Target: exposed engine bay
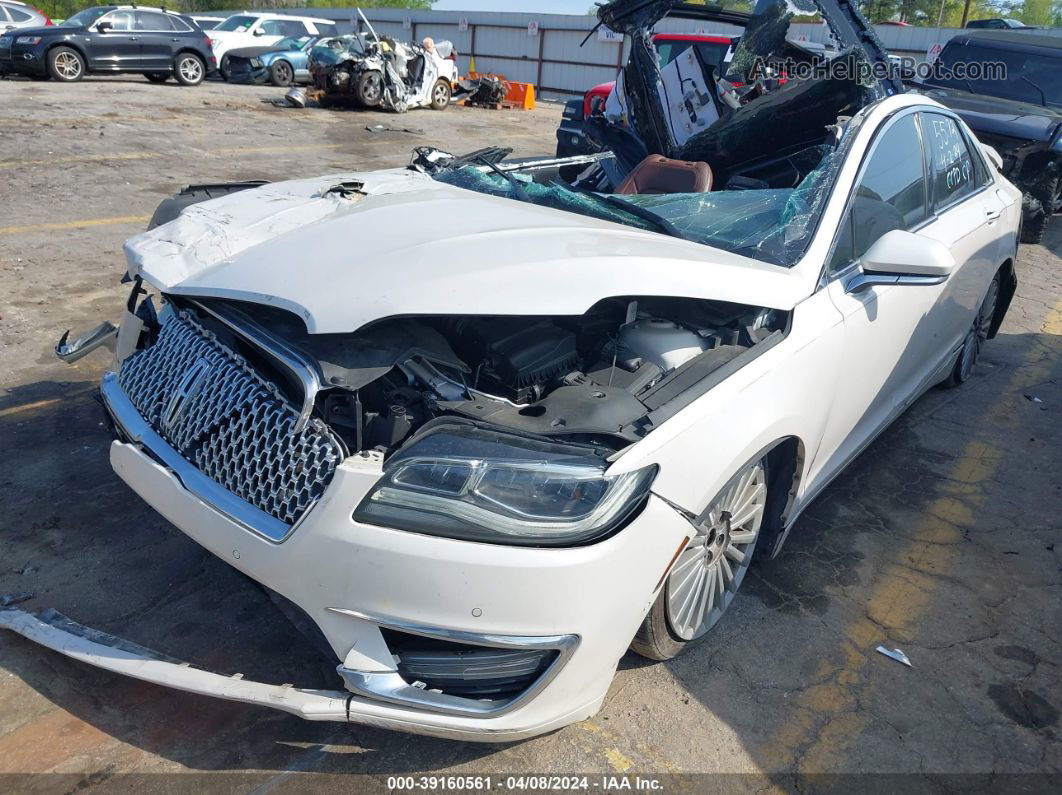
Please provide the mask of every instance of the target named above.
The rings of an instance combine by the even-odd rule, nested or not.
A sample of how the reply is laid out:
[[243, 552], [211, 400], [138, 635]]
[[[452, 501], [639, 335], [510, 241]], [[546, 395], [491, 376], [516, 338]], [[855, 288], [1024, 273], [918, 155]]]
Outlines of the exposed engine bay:
[[[303, 403], [302, 387], [272, 354], [270, 339], [279, 347], [291, 346], [313, 362], [324, 378], [313, 401], [313, 415], [328, 424], [351, 452], [374, 451], [388, 455], [433, 419], [449, 416], [541, 436], [561, 436], [617, 450], [648, 434], [654, 426], [707, 390], [714, 374], [723, 376], [742, 364], [737, 360], [753, 348], [784, 336], [787, 313], [737, 304], [684, 298], [638, 297], [605, 299], [579, 317], [502, 316], [387, 318], [351, 334], [310, 335], [296, 316], [282, 310], [228, 301], [169, 297], [170, 304], [195, 314], [199, 323], [286, 392], [292, 405]], [[141, 318], [155, 324], [153, 309], [142, 310]]]

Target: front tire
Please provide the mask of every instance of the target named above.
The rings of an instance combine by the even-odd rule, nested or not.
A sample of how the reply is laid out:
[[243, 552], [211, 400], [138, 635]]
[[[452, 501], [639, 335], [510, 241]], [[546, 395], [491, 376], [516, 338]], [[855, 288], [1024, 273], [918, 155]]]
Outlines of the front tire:
[[767, 494], [767, 462], [765, 458], [750, 463], [735, 475], [695, 521], [697, 531], [677, 558], [659, 594], [631, 644], [631, 649], [641, 656], [654, 660], [670, 660], [688, 647], [702, 641], [726, 612], [742, 582], [751, 562], [765, 514]]
[[377, 71], [366, 71], [359, 76], [355, 89], [355, 97], [362, 106], [369, 108], [374, 108], [380, 105], [382, 101], [384, 88], [382, 74]]
[[178, 83], [185, 86], [196, 86], [202, 82], [206, 73], [206, 68], [202, 59], [191, 53], [179, 53], [174, 62], [174, 75]]
[[49, 74], [52, 78], [64, 82], [75, 82], [81, 80], [86, 70], [86, 64], [84, 58], [75, 50], [69, 47], [59, 46], [48, 52], [47, 59], [47, 66]]
[[452, 94], [452, 89], [450, 83], [444, 79], [440, 79], [435, 84], [432, 90], [430, 107], [434, 110], [442, 111], [449, 105]]
[[221, 59], [218, 65], [218, 72], [224, 81], [228, 81], [231, 73], [230, 62], [230, 57], [226, 55], [221, 58]]
[[287, 61], [279, 60], [270, 65], [269, 76], [271, 84], [278, 87], [285, 87], [291, 85], [294, 81], [294, 71], [291, 65]]
[[956, 387], [967, 381], [971, 375], [979, 357], [981, 347], [988, 338], [997, 309], [1000, 293], [1000, 277], [997, 272], [990, 284], [972, 325], [968, 331], [957, 359], [951, 373], [944, 384], [949, 387]]

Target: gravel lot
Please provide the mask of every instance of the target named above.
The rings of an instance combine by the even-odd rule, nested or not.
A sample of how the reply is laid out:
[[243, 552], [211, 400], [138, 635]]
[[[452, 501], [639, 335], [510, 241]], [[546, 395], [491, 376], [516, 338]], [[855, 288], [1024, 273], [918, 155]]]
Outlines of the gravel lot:
[[[276, 712], [187, 695], [107, 674], [8, 634], [0, 635], [0, 773], [49, 773], [58, 778], [7, 780], [10, 785], [73, 789], [126, 782], [125, 774], [173, 774], [143, 781], [174, 788], [339, 787], [358, 783], [382, 791], [391, 773], [748, 774], [714, 781], [717, 789], [789, 788], [799, 773], [911, 773], [895, 786], [940, 788], [962, 790], [975, 782], [955, 774], [1062, 772], [1059, 713], [1062, 703], [1062, 546], [1062, 260], [1062, 221], [1040, 246], [1023, 247], [1018, 267], [1020, 287], [1006, 323], [969, 384], [956, 391], [933, 390], [881, 437], [803, 516], [781, 558], [757, 570], [710, 643], [665, 665], [625, 657], [603, 711], [594, 719], [524, 743], [495, 747], [410, 737], [354, 726], [308, 723]], [[260, 178], [275, 180], [342, 170], [403, 165], [412, 147], [432, 142], [457, 151], [502, 144], [521, 154], [551, 153], [561, 106], [542, 103], [534, 113], [456, 109], [402, 115], [274, 107], [283, 90], [208, 83], [195, 89], [102, 77], [74, 85], [0, 80], [0, 373], [0, 593], [31, 592], [28, 608], [55, 607], [77, 620], [206, 668], [303, 686], [336, 687], [336, 676], [252, 583], [171, 528], [121, 483], [107, 464], [108, 433], [92, 391], [109, 360], [102, 352], [65, 367], [50, 352], [61, 332], [116, 318], [123, 299], [121, 242], [142, 228], [159, 200], [190, 182]], [[879, 643], [902, 647], [915, 666], [908, 669], [873, 651]], [[368, 132], [377, 123], [415, 132]], [[221, 771], [240, 778], [197, 777]]]

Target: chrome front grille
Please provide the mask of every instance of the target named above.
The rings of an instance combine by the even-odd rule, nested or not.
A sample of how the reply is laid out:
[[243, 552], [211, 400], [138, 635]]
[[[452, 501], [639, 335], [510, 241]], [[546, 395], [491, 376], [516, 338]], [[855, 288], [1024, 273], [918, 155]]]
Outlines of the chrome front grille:
[[256, 508], [285, 523], [294, 524], [321, 496], [343, 456], [343, 445], [324, 423], [312, 418], [301, 431], [296, 431], [299, 414], [274, 385], [262, 378], [243, 357], [222, 344], [187, 311], [167, 312], [156, 343], [126, 358], [118, 375], [118, 385], [153, 429], [205, 475]]

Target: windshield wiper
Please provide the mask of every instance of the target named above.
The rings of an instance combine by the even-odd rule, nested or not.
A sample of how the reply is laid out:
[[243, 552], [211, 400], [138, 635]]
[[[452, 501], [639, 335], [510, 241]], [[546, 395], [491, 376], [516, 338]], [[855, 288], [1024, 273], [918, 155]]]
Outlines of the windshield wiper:
[[700, 242], [693, 237], [679, 229], [668, 219], [645, 208], [617, 199], [613, 196], [600, 194], [581, 188], [553, 181], [551, 185], [589, 197], [598, 202], [603, 203], [626, 212], [650, 223], [666, 234], [681, 239], [693, 242]]
[[1034, 88], [1035, 88], [1040, 95], [1041, 103], [1043, 107], [1047, 107], [1046, 96], [1044, 91], [1040, 86], [1025, 75], [1021, 75], [1020, 79], [1026, 82]]
[[507, 180], [512, 188], [513, 192], [518, 199], [525, 202], [532, 203], [532, 200], [523, 187], [515, 178], [512, 174], [499, 168], [496, 164], [484, 156], [476, 157], [476, 161], [481, 163], [489, 167], [493, 171]]

